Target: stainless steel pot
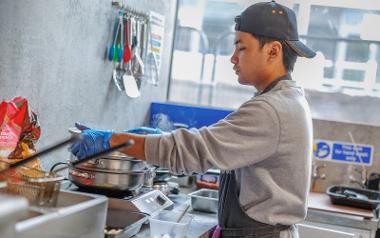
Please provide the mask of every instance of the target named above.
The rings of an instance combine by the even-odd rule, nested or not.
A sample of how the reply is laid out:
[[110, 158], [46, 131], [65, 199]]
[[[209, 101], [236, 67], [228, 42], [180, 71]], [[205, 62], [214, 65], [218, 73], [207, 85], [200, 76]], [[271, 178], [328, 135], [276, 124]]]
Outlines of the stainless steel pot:
[[[69, 178], [76, 186], [88, 189], [94, 188], [94, 189], [122, 191], [136, 191], [142, 187], [149, 174], [149, 170], [145, 161], [139, 160], [121, 153], [115, 152], [112, 154], [98, 158], [73, 166], [69, 164]], [[77, 159], [71, 156], [71, 161], [75, 161]]]
[[90, 169], [92, 170], [70, 167], [69, 170], [69, 178], [73, 183], [79, 187], [94, 188], [100, 189], [117, 190], [124, 191], [128, 190], [131, 191], [135, 191], [139, 189], [143, 186], [146, 170], [139, 171], [119, 172], [112, 171], [99, 169]]
[[114, 155], [108, 155], [110, 156], [105, 156], [101, 158], [93, 159], [78, 165], [75, 167], [77, 168], [89, 170], [98, 169], [118, 172], [122, 172], [139, 171], [144, 170], [146, 167], [146, 162], [141, 160], [136, 160], [135, 158], [126, 156]]

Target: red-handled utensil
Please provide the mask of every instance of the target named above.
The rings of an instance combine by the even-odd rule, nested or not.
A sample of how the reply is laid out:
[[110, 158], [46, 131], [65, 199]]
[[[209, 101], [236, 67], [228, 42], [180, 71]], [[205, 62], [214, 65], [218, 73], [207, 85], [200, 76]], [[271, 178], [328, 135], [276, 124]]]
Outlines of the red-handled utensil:
[[131, 50], [129, 46], [130, 45], [129, 38], [128, 19], [127, 21], [126, 19], [125, 28], [125, 42], [124, 47], [123, 62], [126, 63], [130, 61], [131, 57]]

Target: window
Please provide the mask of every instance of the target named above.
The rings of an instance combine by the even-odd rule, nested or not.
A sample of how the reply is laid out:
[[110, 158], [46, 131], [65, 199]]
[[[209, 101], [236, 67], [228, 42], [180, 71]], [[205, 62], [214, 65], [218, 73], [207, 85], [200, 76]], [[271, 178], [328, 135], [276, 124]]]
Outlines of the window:
[[[290, 0], [282, 3], [295, 10], [298, 20], [298, 27], [301, 40], [318, 52], [317, 57], [310, 59], [298, 58], [295, 69], [292, 75], [306, 89], [329, 91], [340, 91], [345, 93], [376, 96], [380, 96], [380, 48], [380, 31], [376, 30], [375, 25], [380, 23], [380, 4], [377, 0], [356, 1]], [[254, 88], [243, 86], [238, 84], [230, 62], [230, 57], [234, 49], [234, 17], [239, 14], [248, 6], [258, 1], [218, 0], [180, 0], [173, 56], [171, 78], [169, 93], [169, 100], [178, 102], [223, 107], [235, 108], [254, 95]]]
[[[355, 5], [349, 4], [338, 6], [334, 6], [334, 1], [328, 6], [318, 5], [322, 1], [310, 1], [309, 13], [309, 20], [307, 23], [307, 31], [301, 37], [306, 40], [308, 45], [319, 52], [319, 60], [322, 67], [322, 75], [317, 86], [320, 88], [330, 88], [339, 91], [355, 94], [379, 96], [377, 88], [380, 80], [378, 77], [378, 70], [379, 59], [377, 56], [379, 46], [380, 34], [374, 32], [374, 28], [375, 22], [379, 22], [380, 18], [380, 12], [373, 7], [369, 10], [366, 5], [360, 6], [359, 0]], [[306, 81], [303, 86], [308, 89]], [[306, 22], [301, 23], [306, 25]], [[301, 77], [308, 77], [304, 75]]]

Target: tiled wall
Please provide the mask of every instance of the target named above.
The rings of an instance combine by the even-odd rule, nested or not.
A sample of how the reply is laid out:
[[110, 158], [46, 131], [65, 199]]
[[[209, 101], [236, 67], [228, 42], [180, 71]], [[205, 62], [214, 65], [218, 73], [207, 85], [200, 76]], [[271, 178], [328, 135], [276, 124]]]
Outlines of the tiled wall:
[[[314, 133], [314, 139], [318, 139], [343, 142], [350, 144], [352, 144], [349, 134], [350, 131], [356, 144], [373, 145], [373, 161], [372, 166], [366, 168], [368, 175], [372, 172], [380, 173], [380, 127], [368, 125], [323, 120], [317, 119], [313, 119]], [[351, 186], [358, 186], [357, 184], [349, 182], [349, 175], [352, 175], [356, 180], [360, 180], [362, 166], [356, 165], [351, 165], [342, 163], [330, 162], [326, 162], [314, 159], [314, 161], [317, 166], [327, 165], [325, 168], [320, 169], [320, 174], [325, 174], [327, 179], [323, 180], [317, 179], [315, 189], [320, 192], [324, 192], [329, 185], [338, 185], [343, 184]], [[356, 170], [360, 172], [355, 172]]]

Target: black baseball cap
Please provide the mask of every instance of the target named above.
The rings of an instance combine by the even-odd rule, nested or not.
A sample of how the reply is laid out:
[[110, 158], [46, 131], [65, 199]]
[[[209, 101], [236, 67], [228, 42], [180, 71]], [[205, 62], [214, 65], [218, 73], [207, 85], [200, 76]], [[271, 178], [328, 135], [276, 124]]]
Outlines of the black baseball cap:
[[302, 57], [313, 58], [316, 54], [315, 52], [300, 41], [298, 36], [296, 16], [293, 10], [274, 1], [269, 2], [263, 2], [254, 4], [243, 11], [240, 15], [235, 18], [235, 30], [238, 31], [250, 33], [254, 35], [266, 37], [284, 41], [297, 55]]

